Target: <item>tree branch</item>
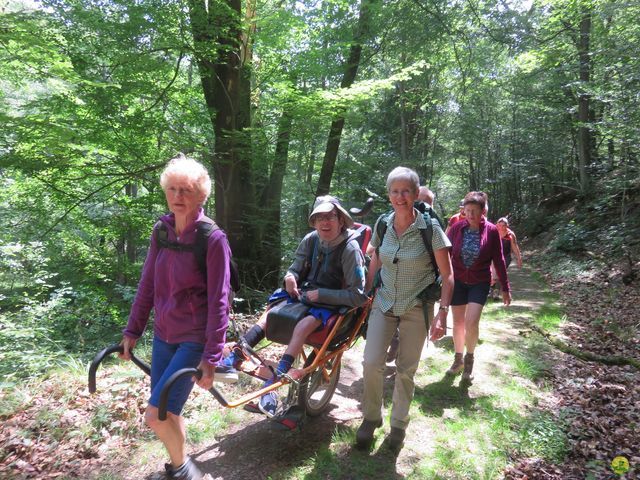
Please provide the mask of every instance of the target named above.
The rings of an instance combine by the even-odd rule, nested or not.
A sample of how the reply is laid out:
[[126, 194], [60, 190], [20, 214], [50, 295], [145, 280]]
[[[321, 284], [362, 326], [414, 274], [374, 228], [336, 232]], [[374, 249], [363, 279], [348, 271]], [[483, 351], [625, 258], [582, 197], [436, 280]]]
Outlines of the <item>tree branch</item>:
[[633, 358], [618, 356], [605, 356], [582, 350], [567, 344], [558, 338], [553, 336], [539, 327], [529, 323], [530, 328], [544, 337], [551, 344], [561, 351], [586, 361], [591, 361], [601, 363], [607, 365], [621, 366], [628, 365], [632, 366], [639, 370], [640, 370], [640, 361]]
[[167, 92], [173, 84], [177, 78], [179, 73], [180, 67], [181, 62], [184, 56], [184, 52], [181, 51], [177, 61], [173, 78], [169, 82], [162, 91], [154, 103], [149, 107], [143, 110], [142, 113], [146, 113], [156, 107], [164, 97]]

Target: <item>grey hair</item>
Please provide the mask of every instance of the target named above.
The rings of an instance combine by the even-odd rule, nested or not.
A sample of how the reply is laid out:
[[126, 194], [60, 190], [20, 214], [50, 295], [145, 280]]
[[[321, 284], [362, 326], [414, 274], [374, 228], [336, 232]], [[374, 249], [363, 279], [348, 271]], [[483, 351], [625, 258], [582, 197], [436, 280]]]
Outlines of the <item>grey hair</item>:
[[211, 192], [212, 183], [207, 169], [199, 162], [187, 156], [180, 152], [177, 156], [170, 160], [160, 176], [160, 184], [162, 189], [166, 191], [166, 187], [170, 177], [179, 177], [186, 178], [193, 183], [196, 189], [205, 196], [203, 204], [206, 202]]
[[396, 181], [408, 181], [413, 184], [413, 193], [417, 195], [419, 188], [419, 177], [417, 173], [413, 170], [409, 168], [400, 166], [395, 168], [389, 173], [386, 181], [386, 185], [387, 191], [389, 191], [392, 183]]

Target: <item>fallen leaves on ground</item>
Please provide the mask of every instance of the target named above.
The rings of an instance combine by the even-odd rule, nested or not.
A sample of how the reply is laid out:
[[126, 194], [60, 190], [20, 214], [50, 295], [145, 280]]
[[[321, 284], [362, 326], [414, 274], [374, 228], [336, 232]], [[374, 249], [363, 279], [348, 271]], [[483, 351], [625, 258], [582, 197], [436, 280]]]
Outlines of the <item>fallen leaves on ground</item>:
[[125, 382], [116, 378], [100, 378], [100, 392], [94, 396], [90, 396], [85, 385], [76, 380], [52, 377], [37, 386], [37, 394], [30, 398], [17, 412], [4, 418], [0, 425], [0, 478], [44, 479], [57, 478], [87, 478], [83, 473], [94, 470], [112, 449], [123, 450], [137, 442], [142, 434], [142, 419], [148, 387], [142, 382]]
[[[619, 478], [612, 472], [611, 463], [617, 456], [624, 456], [631, 466], [624, 478], [638, 478], [640, 472], [640, 372], [632, 366], [609, 366], [594, 362], [587, 362], [570, 355], [561, 354], [563, 361], [553, 367], [550, 378], [556, 398], [559, 419], [565, 423], [568, 434], [569, 454], [560, 466], [549, 465], [538, 459], [523, 459], [505, 472], [505, 479], [548, 479]], [[605, 356], [621, 356], [640, 360], [640, 321], [637, 313], [640, 302], [640, 282], [624, 285], [622, 275], [614, 269], [592, 270], [572, 278], [560, 277], [550, 265], [542, 263], [541, 267], [553, 292], [559, 294], [559, 302], [564, 308], [567, 320], [560, 332], [565, 342], [581, 350]]]

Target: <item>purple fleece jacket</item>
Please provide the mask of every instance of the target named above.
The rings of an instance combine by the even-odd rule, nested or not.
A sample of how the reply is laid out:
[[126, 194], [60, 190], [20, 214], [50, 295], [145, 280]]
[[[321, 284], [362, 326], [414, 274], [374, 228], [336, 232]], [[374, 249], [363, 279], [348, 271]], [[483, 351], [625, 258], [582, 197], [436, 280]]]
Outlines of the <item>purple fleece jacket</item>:
[[[207, 278], [200, 272], [194, 253], [178, 251], [166, 248], [158, 248], [154, 233], [152, 235], [149, 249], [124, 335], [137, 339], [143, 334], [152, 308], [155, 313], [154, 334], [167, 343], [195, 342], [205, 345], [203, 359], [214, 365], [220, 360], [228, 322], [230, 282], [229, 259], [232, 254], [224, 231], [217, 230], [209, 237], [206, 256]], [[194, 243], [196, 238], [196, 222], [206, 218], [200, 209], [197, 219], [186, 227], [178, 240], [175, 230], [175, 220], [173, 214], [163, 216], [159, 219], [167, 226], [168, 240], [188, 244]]]
[[508, 281], [506, 267], [503, 255], [501, 239], [496, 226], [483, 218], [480, 223], [480, 249], [479, 256], [470, 268], [466, 268], [462, 260], [461, 252], [463, 244], [463, 230], [470, 225], [466, 219], [457, 222], [450, 228], [448, 236], [452, 244], [451, 257], [455, 280], [468, 284], [487, 283], [491, 281], [490, 265], [494, 263], [503, 291], [510, 291], [510, 286]]

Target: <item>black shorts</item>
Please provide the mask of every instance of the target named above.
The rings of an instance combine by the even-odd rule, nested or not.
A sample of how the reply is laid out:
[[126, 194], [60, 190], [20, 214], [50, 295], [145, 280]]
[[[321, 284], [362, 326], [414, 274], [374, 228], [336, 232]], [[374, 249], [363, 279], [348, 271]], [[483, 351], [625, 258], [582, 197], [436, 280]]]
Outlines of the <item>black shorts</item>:
[[469, 303], [476, 303], [481, 305], [485, 305], [490, 288], [490, 283], [486, 282], [475, 284], [467, 284], [457, 280], [454, 281], [454, 289], [451, 302], [451, 305], [456, 306], [461, 305], [465, 305]]

